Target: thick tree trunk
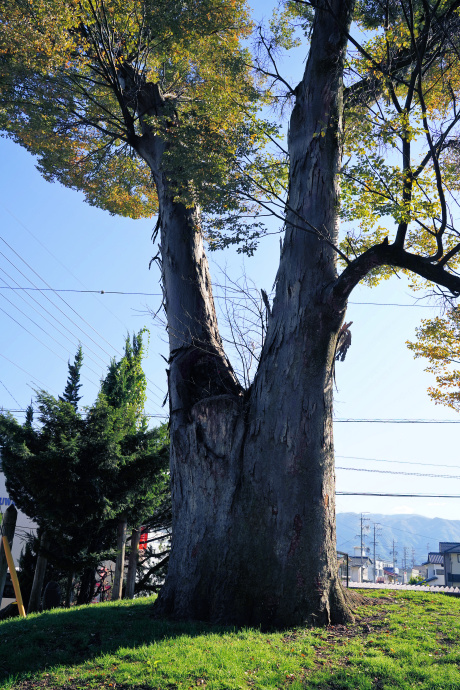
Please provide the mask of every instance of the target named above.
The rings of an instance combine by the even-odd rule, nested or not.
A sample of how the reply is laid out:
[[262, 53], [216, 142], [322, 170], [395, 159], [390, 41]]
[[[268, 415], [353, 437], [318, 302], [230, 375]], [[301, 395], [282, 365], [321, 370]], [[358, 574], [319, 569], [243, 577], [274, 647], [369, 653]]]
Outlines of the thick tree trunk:
[[342, 72], [347, 39], [338, 27], [349, 27], [353, 3], [331, 0], [332, 12], [317, 11], [310, 54], [291, 120], [289, 142], [291, 174], [285, 238], [272, 313], [258, 373], [250, 390], [244, 393], [237, 384], [219, 338], [207, 263], [199, 230], [199, 209], [186, 209], [172, 200], [161, 170], [162, 144], [146, 132], [139, 148], [154, 174], [160, 202], [162, 273], [170, 343], [171, 469], [173, 512], [173, 538], [168, 575], [156, 605], [158, 614], [239, 624], [288, 626], [306, 623], [325, 624], [352, 618], [338, 579], [335, 546], [335, 485], [332, 428], [333, 376], [335, 349], [346, 306], [333, 292], [336, 276], [337, 203], [340, 154]]
[[332, 422], [334, 360], [337, 339], [347, 305], [334, 302], [332, 287], [336, 280], [336, 245], [338, 232], [338, 177], [340, 154], [342, 72], [346, 41], [338, 26], [349, 27], [351, 7], [345, 2], [331, 2], [332, 11], [337, 13], [337, 20], [326, 12], [317, 12], [310, 53], [303, 80], [297, 88], [296, 104], [290, 121], [289, 148], [291, 173], [285, 235], [270, 323], [261, 361], [251, 393], [242, 472], [244, 479], [242, 497], [238, 503], [240, 530], [246, 532], [238, 552], [245, 555], [246, 573], [242, 611], [253, 609], [249, 621], [290, 625], [304, 622], [324, 624], [346, 620], [350, 615], [337, 574], [335, 519], [335, 482]]

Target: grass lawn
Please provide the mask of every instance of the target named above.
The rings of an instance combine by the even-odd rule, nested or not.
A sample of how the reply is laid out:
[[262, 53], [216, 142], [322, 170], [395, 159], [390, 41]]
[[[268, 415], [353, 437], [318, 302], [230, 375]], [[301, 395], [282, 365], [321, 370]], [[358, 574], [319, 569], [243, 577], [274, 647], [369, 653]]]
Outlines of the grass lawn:
[[365, 604], [358, 606], [356, 624], [348, 626], [335, 626], [325, 629], [300, 628], [279, 632], [263, 633], [253, 629], [233, 629], [197, 624], [156, 621], [151, 615], [151, 599], [103, 604], [56, 611], [0, 623], [0, 689], [28, 690], [36, 688], [129, 690], [205, 688], [215, 690], [302, 688], [345, 690], [442, 689], [460, 689], [460, 600], [446, 595], [414, 592], [372, 591], [364, 594]]

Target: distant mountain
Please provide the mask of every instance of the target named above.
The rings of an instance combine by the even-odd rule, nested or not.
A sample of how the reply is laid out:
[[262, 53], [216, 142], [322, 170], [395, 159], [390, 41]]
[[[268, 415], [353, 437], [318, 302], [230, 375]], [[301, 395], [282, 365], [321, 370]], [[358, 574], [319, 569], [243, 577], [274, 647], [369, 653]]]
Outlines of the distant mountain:
[[[439, 518], [429, 518], [414, 514], [389, 515], [379, 514], [364, 514], [369, 519], [365, 524], [370, 526], [365, 535], [365, 545], [370, 548], [370, 555], [373, 556], [374, 523], [380, 525], [380, 534], [376, 536], [376, 554], [385, 559], [392, 560], [393, 539], [398, 553], [398, 564], [402, 566], [404, 554], [404, 547], [407, 547], [408, 564], [412, 563], [412, 549], [415, 550], [415, 562], [419, 564], [426, 560], [428, 551], [438, 551], [440, 541], [460, 542], [460, 520], [447, 520]], [[353, 546], [360, 546], [360, 513], [337, 513], [337, 549], [353, 555]]]

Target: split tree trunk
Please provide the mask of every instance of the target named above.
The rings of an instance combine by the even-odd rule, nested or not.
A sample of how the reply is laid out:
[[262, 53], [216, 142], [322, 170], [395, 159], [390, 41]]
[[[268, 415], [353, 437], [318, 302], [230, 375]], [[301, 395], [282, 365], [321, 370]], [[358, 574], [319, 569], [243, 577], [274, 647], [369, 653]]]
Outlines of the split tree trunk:
[[156, 605], [158, 614], [236, 624], [288, 626], [310, 623], [324, 624], [349, 620], [351, 614], [338, 578], [335, 539], [335, 486], [332, 425], [334, 351], [347, 303], [334, 296], [336, 261], [338, 182], [342, 105], [342, 74], [347, 40], [340, 27], [349, 27], [353, 2], [330, 1], [331, 12], [317, 10], [304, 78], [296, 91], [296, 104], [290, 123], [289, 147], [291, 174], [285, 237], [272, 313], [257, 375], [249, 391], [242, 391], [225, 356], [219, 336], [208, 268], [199, 228], [199, 209], [187, 209], [173, 201], [161, 170], [162, 142], [146, 130], [138, 149], [153, 171], [160, 202], [162, 273], [170, 346], [169, 371], [173, 537], [168, 574]]

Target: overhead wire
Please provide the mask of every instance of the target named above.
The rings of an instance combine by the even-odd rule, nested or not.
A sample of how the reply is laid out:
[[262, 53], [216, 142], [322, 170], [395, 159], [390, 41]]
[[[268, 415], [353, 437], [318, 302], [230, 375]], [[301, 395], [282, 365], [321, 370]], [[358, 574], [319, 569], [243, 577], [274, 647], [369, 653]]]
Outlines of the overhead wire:
[[[57, 305], [45, 295], [43, 295], [50, 303], [57, 310], [64, 316], [80, 331], [87, 337], [99, 348], [107, 355], [110, 356], [104, 347], [95, 341], [93, 337], [90, 335], [80, 326], [72, 319]], [[24, 277], [31, 282], [35, 289], [43, 294], [45, 290], [34, 285], [33, 281], [24, 274], [3, 252], [0, 252], [1, 255]], [[22, 260], [25, 265], [47, 285], [46, 281], [21, 257], [0, 235], [0, 239]], [[57, 295], [69, 308], [81, 318], [83, 322], [87, 324], [93, 331], [107, 343], [112, 347], [108, 341], [102, 336], [82, 317], [61, 297]], [[15, 305], [3, 295], [1, 295], [25, 316], [33, 322], [36, 326], [42, 330], [44, 330], [40, 325], [33, 321], [33, 319], [22, 312], [17, 305]], [[55, 317], [52, 317], [75, 338], [79, 341], [83, 340], [79, 337], [78, 337], [63, 324], [60, 320]], [[106, 367], [106, 362], [89, 346], [84, 342], [85, 349], [88, 349], [103, 362]], [[148, 389], [151, 394], [156, 397], [161, 403], [163, 399], [156, 393], [150, 389]], [[48, 333], [44, 331], [47, 335], [62, 347], [65, 347], [55, 339]], [[164, 397], [165, 394], [159, 386], [153, 382], [150, 382], [157, 388], [158, 388]], [[49, 285], [47, 290], [55, 292]], [[46, 310], [41, 304], [41, 308], [45, 309], [46, 312], [52, 316], [48, 310]], [[39, 339], [34, 336], [42, 345], [45, 344]], [[90, 370], [98, 376], [100, 376], [100, 373]], [[121, 352], [115, 348], [113, 348], [119, 355]], [[3, 312], [12, 318], [7, 312]], [[88, 354], [88, 358], [93, 360]], [[63, 333], [60, 334], [67, 338]], [[27, 329], [24, 329], [32, 335]], [[49, 322], [46, 318], [41, 315], [46, 320]], [[15, 322], [19, 324], [18, 320]], [[57, 353], [52, 352], [58, 356]], [[152, 402], [156, 405], [158, 403]], [[53, 327], [56, 328], [56, 326]]]
[[[72, 336], [74, 340], [72, 340], [56, 326], [53, 324], [31, 304], [21, 295], [18, 296], [42, 318], [54, 328], [75, 347], [82, 339], [74, 333], [54, 315], [42, 304], [31, 295], [28, 295], [33, 301], [66, 331]], [[85, 342], [85, 351], [89, 350], [91, 352], [105, 365], [106, 361], [89, 346]], [[9, 279], [15, 282], [14, 278], [7, 273], [4, 269], [0, 268], [0, 271], [6, 274]], [[97, 366], [101, 366], [97, 362], [88, 355], [86, 356], [93, 361]], [[1, 295], [12, 304], [15, 304], [3, 295]], [[5, 255], [0, 251], [1, 256]], [[6, 282], [4, 278], [2, 278], [3, 282]], [[16, 266], [12, 265], [18, 270]]]
[[460, 469], [460, 465], [450, 465], [438, 463], [429, 463], [409, 461], [396, 460], [380, 459], [363, 457], [355, 456], [335, 455], [336, 458], [347, 459], [359, 460], [373, 462], [380, 462], [397, 464], [418, 465], [425, 466], [442, 467], [446, 467], [456, 469]]
[[391, 424], [460, 424], [460, 419], [456, 420], [442, 419], [426, 419], [420, 418], [408, 419], [383, 419], [349, 418], [335, 418], [333, 423], [368, 423]]
[[[44, 288], [28, 287], [12, 287], [8, 289], [32, 291], [37, 290], [50, 291], [58, 293], [65, 292], [86, 294], [140, 296], [148, 296], [163, 297], [162, 293], [155, 293], [139, 291], [126, 291], [116, 290], [94, 289], [51, 288], [51, 287]], [[347, 304], [365, 306], [387, 306], [409, 308], [421, 308], [436, 309], [437, 305], [430, 305], [395, 303], [349, 301]], [[225, 287], [213, 282], [213, 287], [223, 287], [227, 290], [238, 292], [237, 289], [230, 286]], [[215, 295], [215, 299], [233, 299], [227, 295]], [[6, 289], [5, 287], [0, 287], [0, 289]]]
[[34, 375], [29, 372], [19, 365], [1, 353], [0, 352], [0, 357], [1, 357], [20, 370], [28, 376], [33, 380], [38, 381], [36, 382], [40, 384], [45, 388], [46, 388], [46, 384], [44, 383]]
[[339, 470], [353, 471], [384, 474], [398, 475], [413, 476], [422, 477], [439, 478], [456, 479], [460, 479], [460, 476], [452, 475], [444, 475], [423, 473], [407, 472], [402, 471], [382, 470], [366, 468], [342, 467], [335, 467]]
[[[50, 255], [58, 263], [64, 268], [67, 273], [68, 273], [82, 285], [84, 285], [80, 279], [72, 273], [72, 271], [50, 251], [46, 245], [38, 239], [30, 229], [7, 208], [2, 204], [3, 207], [9, 215], [35, 239]], [[41, 278], [34, 270], [34, 272], [47, 286], [47, 288], [38, 288], [36, 285], [32, 288], [20, 288], [18, 285], [18, 289], [38, 290], [42, 292], [49, 291], [57, 293], [63, 291], [63, 290], [56, 290], [49, 286], [43, 278]], [[165, 393], [157, 384], [146, 377], [151, 384], [160, 391], [162, 397], [156, 396], [159, 400], [163, 400], [165, 396]], [[99, 300], [97, 301], [115, 318], [124, 325], [117, 315]], [[114, 347], [106, 340], [87, 322], [79, 315], [88, 326], [111, 347]], [[98, 292], [103, 295], [104, 291], [83, 290], [86, 292], [94, 293]], [[30, 268], [21, 256], [13, 249], [12, 249], [21, 260]], [[19, 272], [33, 285], [35, 284], [20, 271]], [[116, 348], [112, 348], [121, 356], [123, 354]], [[64, 290], [70, 292], [79, 292], [76, 290]], [[151, 389], [148, 389], [151, 394], [155, 395]], [[162, 294], [158, 292], [157, 296], [162, 296]], [[1, 239], [7, 244], [5, 240], [2, 237]], [[86, 343], [84, 348], [87, 348]], [[103, 349], [100, 345], [97, 346]], [[84, 331], [80, 327], [80, 330]]]
[[[61, 343], [39, 324], [15, 304], [2, 295], [6, 300], [26, 318], [50, 338], [57, 344], [64, 349], [67, 354], [69, 348]], [[77, 344], [73, 342], [44, 316], [37, 311], [34, 307], [26, 302], [27, 305], [32, 308], [35, 312], [55, 329], [74, 346]], [[86, 367], [97, 376], [100, 377], [100, 372], [97, 372], [89, 366]], [[90, 348], [91, 352], [105, 364], [102, 358]], [[101, 366], [88, 354], [87, 358], [94, 362], [97, 366]], [[84, 375], [82, 376], [91, 382], [90, 378]], [[3, 312], [12, 317], [7, 312]]]
[[18, 406], [19, 405], [21, 404], [19, 403], [11, 392], [3, 382], [3, 381], [0, 380], [0, 383], [5, 389], [10, 396], [15, 402]]

